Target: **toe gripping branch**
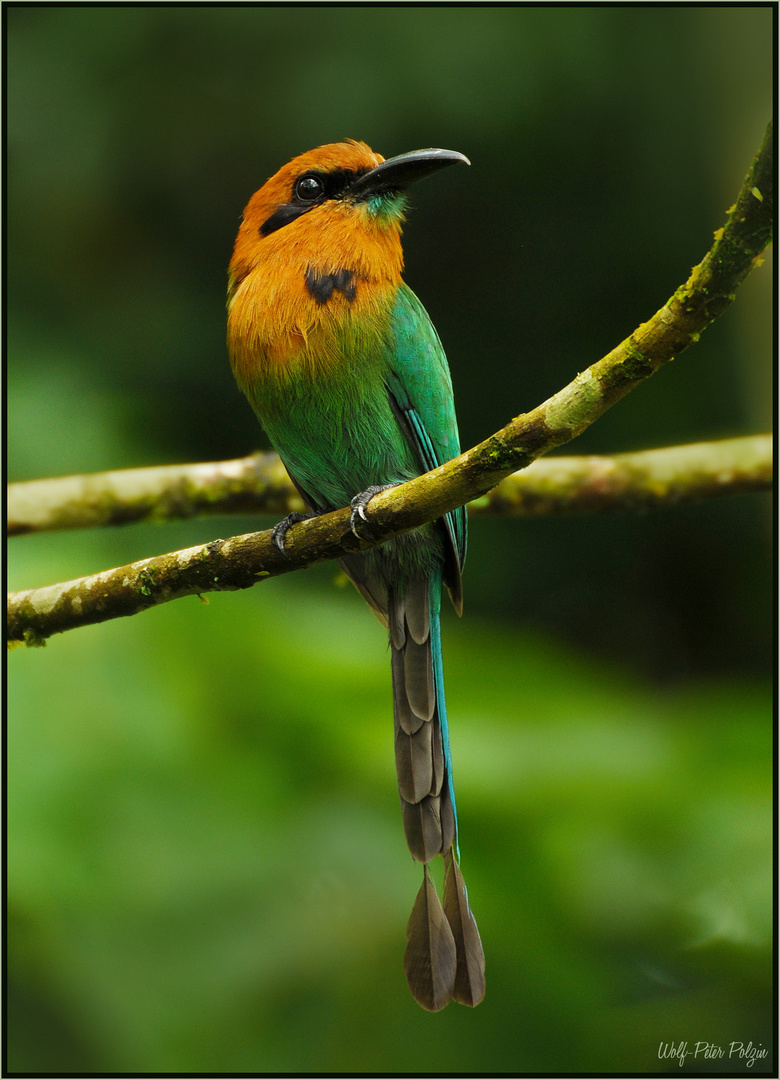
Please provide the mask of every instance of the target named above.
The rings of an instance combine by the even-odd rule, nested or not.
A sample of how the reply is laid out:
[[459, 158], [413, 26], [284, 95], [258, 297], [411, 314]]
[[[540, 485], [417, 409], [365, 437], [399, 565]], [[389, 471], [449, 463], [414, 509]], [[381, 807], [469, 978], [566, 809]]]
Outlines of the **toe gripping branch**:
[[285, 553], [285, 543], [286, 535], [289, 530], [294, 524], [320, 516], [322, 512], [292, 512], [281, 521], [274, 526], [272, 532], [272, 540], [281, 552]]
[[373, 485], [353, 497], [351, 501], [350, 529], [358, 539], [371, 539], [365, 533], [361, 535], [360, 529], [364, 526], [371, 525], [366, 511], [371, 500], [376, 494], [400, 486], [396, 484], [386, 484], [384, 485]]
[[[359, 539], [371, 539], [365, 533], [361, 535], [360, 528], [364, 526], [370, 526], [370, 521], [366, 511], [371, 500], [377, 493], [394, 488], [398, 484], [387, 484], [385, 485], [373, 485], [353, 497], [351, 501], [350, 528], [354, 535]], [[272, 530], [272, 540], [281, 552], [285, 553], [285, 546], [286, 534], [292, 526], [300, 522], [318, 517], [330, 511], [328, 509], [318, 511], [306, 512], [292, 512], [274, 526]]]

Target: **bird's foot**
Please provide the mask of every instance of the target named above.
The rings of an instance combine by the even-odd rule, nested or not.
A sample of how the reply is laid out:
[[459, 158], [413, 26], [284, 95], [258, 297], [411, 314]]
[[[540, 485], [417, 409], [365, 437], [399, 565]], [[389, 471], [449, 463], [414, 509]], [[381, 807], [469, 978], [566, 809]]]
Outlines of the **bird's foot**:
[[303, 512], [294, 512], [289, 514], [281, 521], [275, 525], [272, 531], [272, 540], [281, 552], [285, 553], [285, 541], [286, 535], [290, 528], [296, 523], [316, 517], [321, 515], [315, 512], [301, 513]]
[[361, 536], [359, 529], [361, 526], [370, 524], [366, 511], [371, 500], [378, 493], [394, 488], [398, 484], [386, 484], [384, 485], [373, 485], [353, 497], [351, 501], [350, 529], [358, 539], [369, 539], [365, 536]]

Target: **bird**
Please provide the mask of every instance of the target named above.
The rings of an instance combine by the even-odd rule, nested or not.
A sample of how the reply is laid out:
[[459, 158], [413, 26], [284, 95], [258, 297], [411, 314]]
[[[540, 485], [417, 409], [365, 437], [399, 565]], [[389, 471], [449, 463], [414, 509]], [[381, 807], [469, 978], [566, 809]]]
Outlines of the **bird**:
[[[245, 208], [229, 266], [227, 332], [229, 357], [236, 379], [303, 500], [307, 512], [288, 515], [273, 531], [273, 539], [284, 552], [288, 531], [303, 518], [351, 506], [351, 526], [357, 535], [369, 520], [371, 496], [437, 467], [460, 452], [451, 378], [443, 347], [427, 312], [403, 279], [402, 231], [409, 185], [448, 166], [471, 163], [463, 154], [434, 147], [384, 158], [363, 142], [350, 139], [320, 146], [294, 157], [254, 193]], [[413, 859], [423, 865], [423, 880], [406, 927], [405, 976], [414, 999], [426, 1010], [439, 1011], [452, 1000], [474, 1007], [485, 997], [484, 952], [462, 873], [444, 690], [440, 622], [442, 591], [445, 586], [459, 615], [462, 610], [461, 573], [466, 553], [466, 513], [462, 506], [436, 521], [391, 539], [378, 547], [344, 555], [339, 563], [389, 633], [393, 694], [395, 761], [405, 837]], [[437, 856], [444, 857], [443, 901], [428, 867]]]

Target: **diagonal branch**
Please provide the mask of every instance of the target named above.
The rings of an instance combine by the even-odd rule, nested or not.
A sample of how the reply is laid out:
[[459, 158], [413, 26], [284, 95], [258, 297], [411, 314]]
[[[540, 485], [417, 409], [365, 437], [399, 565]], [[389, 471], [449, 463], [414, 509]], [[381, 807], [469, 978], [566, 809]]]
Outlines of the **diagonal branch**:
[[127, 615], [178, 597], [215, 590], [245, 588], [265, 578], [372, 546], [433, 519], [487, 492], [511, 473], [580, 434], [618, 400], [684, 350], [730, 305], [739, 284], [744, 280], [771, 239], [774, 210], [774, 174], [772, 129], [771, 124], [724, 226], [716, 232], [714, 245], [686, 281], [657, 313], [608, 354], [535, 409], [514, 419], [498, 432], [452, 461], [391, 491], [381, 492], [371, 501], [372, 543], [357, 538], [350, 530], [348, 508], [295, 525], [287, 534], [287, 551], [283, 554], [274, 547], [269, 532], [253, 533], [149, 559], [74, 582], [13, 594], [9, 598], [9, 641], [40, 645], [51, 633]]

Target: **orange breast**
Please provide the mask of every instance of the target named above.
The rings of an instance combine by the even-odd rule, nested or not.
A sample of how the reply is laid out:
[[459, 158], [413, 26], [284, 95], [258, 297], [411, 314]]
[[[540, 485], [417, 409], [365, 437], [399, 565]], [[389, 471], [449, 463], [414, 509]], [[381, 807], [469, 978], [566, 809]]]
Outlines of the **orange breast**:
[[376, 220], [364, 205], [331, 200], [265, 237], [261, 235], [255, 220], [240, 230], [231, 264], [231, 292], [228, 317], [228, 341], [234, 372], [243, 390], [268, 377], [277, 378], [303, 362], [312, 368], [312, 378], [325, 373], [344, 351], [329, 345], [342, 340], [352, 324], [367, 330], [383, 322], [400, 280], [403, 264], [399, 223]]

